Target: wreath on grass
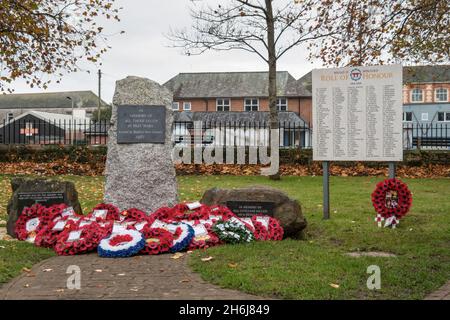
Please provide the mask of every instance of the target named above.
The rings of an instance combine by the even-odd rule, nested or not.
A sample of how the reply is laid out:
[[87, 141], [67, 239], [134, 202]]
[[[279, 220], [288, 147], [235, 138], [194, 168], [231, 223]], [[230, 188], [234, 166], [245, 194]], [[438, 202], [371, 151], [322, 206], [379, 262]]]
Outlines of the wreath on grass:
[[98, 253], [100, 257], [116, 258], [123, 257], [129, 257], [134, 255], [140, 252], [144, 247], [146, 243], [145, 239], [143, 234], [138, 231], [134, 230], [126, 230], [113, 234], [108, 237], [101, 240], [98, 247]]
[[276, 241], [280, 241], [283, 239], [284, 231], [278, 220], [274, 218], [269, 216], [260, 215], [256, 215], [251, 218], [252, 223], [254, 227], [254, 234], [256, 239], [262, 241], [268, 241], [272, 240]]
[[37, 233], [44, 227], [46, 223], [46, 219], [45, 212], [47, 208], [37, 203], [30, 207], [25, 207], [16, 222], [15, 227], [15, 234], [19, 240], [34, 243]]
[[378, 183], [372, 195], [372, 202], [376, 211], [382, 218], [389, 219], [393, 217], [396, 219], [400, 219], [407, 214], [411, 207], [412, 203], [412, 195], [406, 184], [400, 180], [395, 178], [393, 179], [388, 179]]
[[106, 229], [101, 227], [98, 223], [94, 222], [93, 223], [84, 227], [80, 228], [78, 226], [67, 228], [57, 236], [56, 243], [54, 247], [55, 251], [58, 255], [70, 255], [81, 254], [93, 251], [97, 248], [101, 240], [107, 236]]
[[35, 241], [35, 245], [39, 247], [54, 248], [55, 244], [56, 244], [58, 235], [66, 229], [77, 229], [78, 223], [71, 220], [65, 219], [57, 219], [55, 220], [50, 220], [44, 228], [43, 228], [37, 233]]
[[[183, 250], [188, 247], [190, 243], [194, 237], [194, 230], [190, 225], [183, 223], [180, 223], [176, 224], [172, 224], [176, 229], [175, 233], [173, 235], [174, 241], [173, 239], [172, 245], [170, 248], [171, 253], [172, 252], [178, 252]], [[168, 225], [169, 230], [171, 226], [172, 225]]]
[[152, 228], [148, 223], [142, 230], [146, 242], [144, 248], [140, 252], [144, 254], [153, 255], [163, 253], [169, 251], [173, 243], [174, 237], [171, 232], [161, 228]]
[[240, 223], [235, 221], [228, 220], [230, 221], [220, 221], [216, 223], [213, 227], [214, 234], [215, 232], [220, 239], [226, 243], [230, 243], [234, 244], [241, 243], [248, 243], [254, 241], [254, 236], [252, 232], [246, 227], [244, 223]]

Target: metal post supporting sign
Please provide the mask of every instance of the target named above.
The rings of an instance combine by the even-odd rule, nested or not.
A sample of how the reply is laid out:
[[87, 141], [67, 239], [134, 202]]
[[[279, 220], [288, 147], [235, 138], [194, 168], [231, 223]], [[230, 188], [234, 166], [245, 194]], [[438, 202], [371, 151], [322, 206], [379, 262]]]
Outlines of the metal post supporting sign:
[[329, 162], [324, 160], [323, 165], [323, 219], [328, 220], [326, 219], [330, 219], [330, 209], [329, 202], [330, 204], [329, 197]]
[[389, 177], [390, 179], [394, 179], [396, 176], [396, 163], [394, 162], [389, 162]]

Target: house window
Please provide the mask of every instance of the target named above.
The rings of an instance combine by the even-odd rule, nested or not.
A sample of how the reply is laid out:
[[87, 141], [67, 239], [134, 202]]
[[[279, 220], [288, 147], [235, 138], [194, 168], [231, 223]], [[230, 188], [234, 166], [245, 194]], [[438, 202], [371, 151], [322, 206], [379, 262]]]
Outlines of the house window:
[[428, 121], [429, 117], [428, 118], [428, 113], [422, 113], [421, 116], [421, 120], [424, 121]]
[[191, 102], [184, 102], [183, 105], [183, 110], [188, 111], [192, 110], [191, 109]]
[[230, 111], [230, 99], [219, 98], [216, 102], [216, 110], [219, 111]]
[[438, 112], [438, 121], [441, 122], [450, 122], [450, 112]]
[[179, 102], [173, 102], [172, 105], [172, 110], [177, 111], [179, 111]]
[[288, 105], [287, 98], [277, 98], [277, 110], [280, 111], [287, 111], [288, 109]]
[[406, 122], [412, 122], [412, 112], [403, 112], [403, 121]]
[[244, 101], [244, 111], [258, 111], [259, 107], [259, 99], [255, 98], [246, 98]]
[[435, 100], [438, 102], [447, 102], [448, 100], [448, 90], [445, 88], [437, 88], [435, 92]]
[[7, 120], [8, 122], [13, 120], [14, 118], [14, 117], [13, 113], [8, 113], [7, 116]]
[[411, 95], [411, 101], [414, 102], [423, 102], [423, 90], [419, 88], [416, 88], [412, 90]]

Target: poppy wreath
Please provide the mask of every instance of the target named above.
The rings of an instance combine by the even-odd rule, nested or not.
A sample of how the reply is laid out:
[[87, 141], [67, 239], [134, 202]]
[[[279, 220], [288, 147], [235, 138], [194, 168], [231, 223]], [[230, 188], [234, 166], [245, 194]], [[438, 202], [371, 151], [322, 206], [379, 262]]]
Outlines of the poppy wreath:
[[221, 241], [217, 235], [214, 232], [210, 231], [207, 236], [201, 237], [194, 237], [188, 247], [188, 250], [206, 249], [217, 245], [221, 243]]
[[[90, 252], [95, 250], [102, 239], [106, 237], [106, 230], [97, 223], [93, 221], [93, 223], [82, 228], [78, 228], [77, 226], [66, 229], [57, 236], [56, 243], [54, 247], [55, 252], [59, 255], [72, 255], [85, 253]], [[68, 241], [69, 236], [72, 231], [81, 231], [80, 239], [73, 241]]]
[[207, 206], [202, 204], [201, 206], [195, 209], [190, 210], [186, 203], [182, 203], [174, 206], [171, 210], [169, 218], [176, 221], [191, 220], [199, 221], [200, 220], [207, 220], [210, 215], [210, 208]]
[[[284, 231], [278, 220], [274, 218], [267, 216], [260, 215], [256, 215], [251, 218], [254, 228], [254, 234], [256, 239], [262, 241], [271, 240], [280, 241], [283, 239]], [[268, 225], [267, 229], [263, 223], [258, 220], [258, 218], [264, 218], [268, 219]]]
[[56, 204], [49, 207], [43, 212], [42, 211], [41, 217], [46, 221], [52, 221], [58, 218], [61, 218], [61, 215], [63, 211], [69, 207], [67, 204], [61, 203], [63, 204]]
[[194, 229], [189, 225], [185, 223], [181, 223], [177, 224], [172, 224], [176, 226], [176, 230], [173, 236], [174, 239], [170, 248], [171, 253], [172, 252], [178, 252], [183, 250], [188, 247], [194, 236]]
[[146, 213], [140, 210], [135, 208], [130, 208], [132, 209], [128, 209], [121, 212], [120, 215], [123, 220], [121, 221], [133, 221], [140, 222], [145, 221], [148, 217]]
[[141, 251], [145, 246], [146, 242], [143, 234], [138, 231], [134, 230], [128, 230], [122, 231], [113, 234], [108, 237], [101, 240], [98, 247], [98, 253], [100, 257], [115, 258], [125, 257], [129, 257], [135, 255]]
[[376, 212], [386, 219], [394, 215], [398, 220], [408, 213], [412, 204], [412, 195], [406, 184], [400, 180], [395, 178], [393, 179], [388, 179], [378, 183], [372, 195], [372, 202]]
[[188, 247], [188, 250], [205, 249], [215, 246], [222, 243], [218, 236], [214, 233], [213, 228], [214, 223], [208, 224], [210, 223], [201, 223], [198, 221], [191, 221], [191, 223], [195, 226], [200, 224], [204, 226], [207, 232], [207, 235], [201, 236], [195, 236], [195, 234]]
[[[87, 216], [87, 217], [91, 219], [95, 210], [107, 210], [106, 220], [120, 220], [120, 210], [115, 206], [111, 204], [108, 204], [103, 203], [96, 205], [93, 209]], [[99, 222], [104, 219], [99, 218], [96, 218], [96, 221]]]
[[153, 255], [159, 254], [161, 253], [168, 252], [172, 246], [174, 238], [171, 232], [161, 228], [152, 228], [148, 223], [142, 230], [144, 237], [146, 242], [144, 248], [140, 252], [144, 254]]
[[213, 231], [218, 235], [219, 239], [227, 243], [237, 244], [238, 243], [248, 243], [254, 241], [254, 235], [243, 223], [239, 223], [234, 221], [218, 221], [213, 227]]
[[234, 217], [237, 217], [228, 207], [217, 205], [210, 207], [210, 211], [212, 215], [217, 215], [222, 217], [222, 220], [226, 221]]
[[172, 208], [166, 207], [161, 207], [154, 212], [150, 214], [147, 218], [150, 224], [151, 224], [156, 220], [158, 220], [166, 222], [173, 222], [173, 219], [171, 218], [172, 214]]
[[19, 217], [16, 223], [15, 228], [15, 233], [18, 239], [19, 240], [34, 243], [37, 234], [46, 224], [44, 212], [45, 212], [47, 208], [37, 203], [30, 207], [25, 207]]
[[[35, 245], [40, 247], [53, 248], [56, 243], [58, 235], [66, 229], [74, 229], [77, 227], [77, 223], [71, 220], [59, 219], [51, 220], [37, 233], [35, 241]], [[63, 230], [56, 230], [55, 225], [61, 221], [65, 224]]]

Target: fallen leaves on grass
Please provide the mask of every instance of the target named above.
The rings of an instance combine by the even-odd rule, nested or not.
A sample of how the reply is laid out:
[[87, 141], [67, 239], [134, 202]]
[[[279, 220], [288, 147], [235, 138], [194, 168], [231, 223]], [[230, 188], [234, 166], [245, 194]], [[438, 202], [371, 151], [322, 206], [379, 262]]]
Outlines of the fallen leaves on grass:
[[330, 283], [330, 286], [336, 289], [339, 289], [340, 287], [338, 284]]
[[[6, 174], [51, 175], [74, 175], [99, 176], [104, 175], [105, 163], [101, 161], [90, 163], [68, 163], [66, 160], [63, 159], [52, 162], [46, 163], [37, 163], [32, 161], [12, 162], [1, 163], [0, 174]], [[216, 164], [210, 165], [200, 164], [181, 164], [176, 165], [177, 175], [233, 175], [240, 176], [259, 175], [262, 165], [238, 165]], [[330, 164], [330, 175], [335, 176], [349, 177], [356, 176], [388, 176], [388, 169], [386, 165], [374, 166], [369, 166], [363, 163], [358, 163], [351, 165]], [[399, 165], [397, 169], [397, 176], [403, 178], [419, 178], [450, 177], [450, 166], [437, 164], [429, 164], [420, 166], [405, 166]], [[280, 174], [286, 176], [318, 176], [322, 175], [322, 166], [320, 162], [315, 162], [310, 165], [288, 164], [284, 164], [280, 165]], [[190, 190], [195, 193], [198, 190]]]
[[[231, 165], [221, 164], [206, 165], [184, 164], [176, 165], [177, 175], [233, 175], [237, 176], [258, 175], [260, 174], [261, 165]], [[382, 165], [373, 167], [362, 163], [345, 166], [344, 165], [332, 164], [330, 167], [330, 175], [335, 176], [349, 177], [356, 176], [388, 176], [388, 166]], [[397, 169], [397, 176], [404, 178], [422, 178], [445, 177], [450, 177], [450, 166], [446, 165], [432, 164], [419, 166], [399, 166]], [[310, 165], [286, 164], [280, 166], [280, 174], [286, 176], [319, 176], [323, 173], [321, 163], [315, 162]]]
[[210, 261], [214, 258], [211, 256], [205, 258], [201, 258], [201, 261], [206, 262]]

